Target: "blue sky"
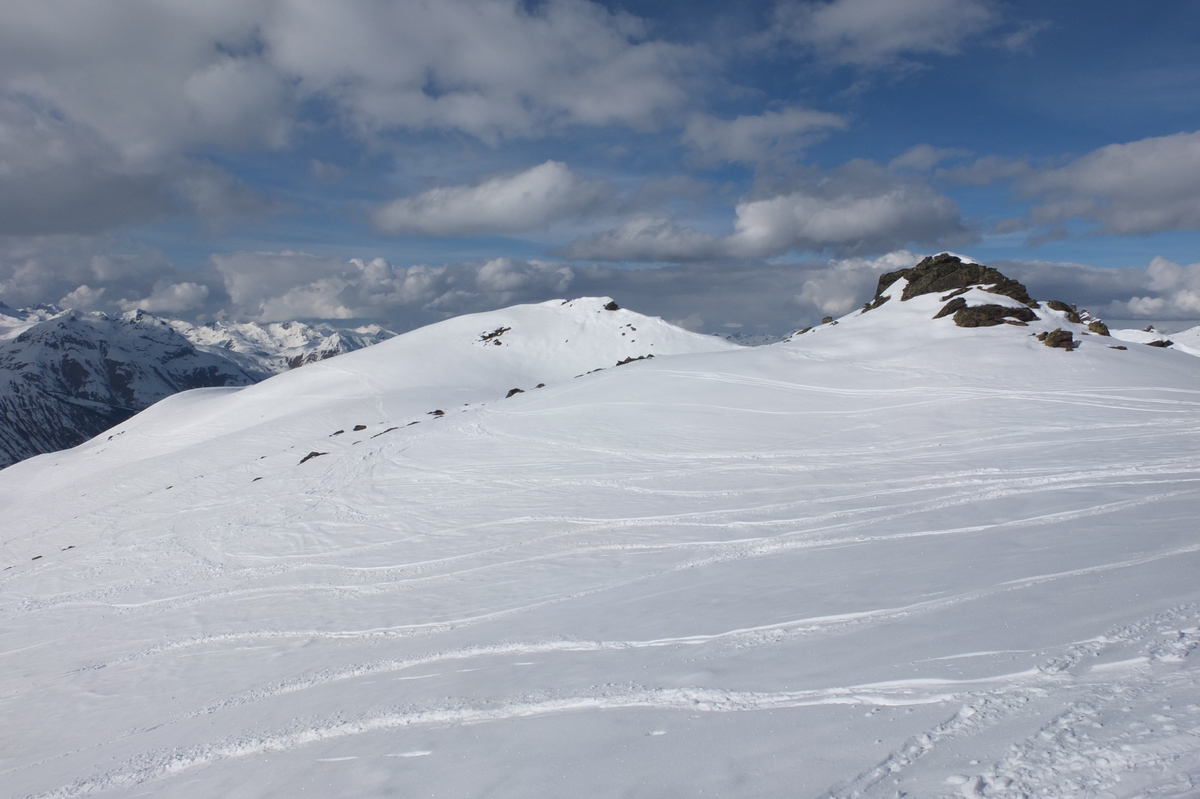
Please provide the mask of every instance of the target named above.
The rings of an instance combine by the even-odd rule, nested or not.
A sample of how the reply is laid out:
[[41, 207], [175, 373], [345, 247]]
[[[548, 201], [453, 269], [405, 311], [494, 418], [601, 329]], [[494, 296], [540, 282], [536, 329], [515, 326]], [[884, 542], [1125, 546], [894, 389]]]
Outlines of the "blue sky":
[[1000, 2], [996, 0], [826, 0], [605, 2], [215, 0], [200, 5], [172, 0], [133, 0], [122, 4], [13, 0], [0, 9], [0, 299], [13, 306], [44, 302], [112, 312], [136, 308], [196, 319], [375, 321], [402, 329], [458, 313], [582, 293], [611, 294], [628, 306], [708, 331], [781, 332], [860, 305], [880, 272], [944, 249], [963, 252], [1112, 318], [1182, 326], [1200, 315], [1200, 2]]

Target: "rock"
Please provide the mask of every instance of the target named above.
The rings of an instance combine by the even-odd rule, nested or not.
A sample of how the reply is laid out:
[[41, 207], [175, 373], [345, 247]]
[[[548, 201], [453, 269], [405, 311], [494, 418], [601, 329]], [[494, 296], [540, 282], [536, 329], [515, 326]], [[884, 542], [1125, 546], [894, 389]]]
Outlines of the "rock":
[[[512, 328], [502, 326], [489, 333], [485, 333], [481, 334], [480, 341], [484, 342], [496, 340], [506, 332], [508, 332]], [[497, 341], [495, 342], [498, 344], [501, 342]]]
[[948, 302], [933, 318], [938, 319], [957, 312], [967, 307], [966, 301], [960, 297], [956, 297]]
[[1045, 304], [1051, 309], [1066, 313], [1068, 321], [1080, 325], [1082, 321], [1075, 307], [1056, 300], [1051, 300]]
[[830, 324], [834, 322], [833, 316], [827, 316], [821, 319], [821, 324]]
[[311, 451], [300, 461], [298, 465], [301, 465], [306, 462], [314, 458], [327, 454], [329, 454], [325, 452]]
[[995, 269], [981, 265], [964, 263], [958, 257], [943, 253], [924, 259], [914, 267], [880, 275], [873, 307], [883, 304], [881, 293], [898, 280], [904, 277], [908, 282], [901, 296], [902, 301], [930, 293], [941, 293], [978, 285], [989, 286], [988, 291], [1013, 298], [1032, 308], [1036, 305], [1022, 284], [1003, 275]]
[[1060, 328], [1048, 333], [1044, 332], [1037, 335], [1038, 340], [1048, 347], [1055, 348], [1061, 348], [1071, 351], [1077, 347], [1079, 343], [1073, 339], [1070, 332]]
[[616, 311], [620, 309], [620, 306], [614, 301], [609, 301], [603, 308], [607, 311]]
[[513, 388], [508, 391], [505, 398], [510, 398], [515, 395], [520, 393], [524, 393], [523, 389], [517, 388]]
[[1157, 340], [1155, 341], [1145, 342], [1147, 346], [1163, 348], [1171, 347], [1174, 343], [1173, 341], [1169, 340]]
[[988, 304], [974, 307], [962, 307], [954, 313], [954, 321], [957, 326], [966, 328], [988, 326], [993, 326], [1005, 323], [1022, 325], [1038, 318], [1031, 309], [1023, 307], [1012, 307]]
[[1105, 323], [1099, 320], [1088, 321], [1087, 326], [1092, 333], [1102, 336], [1110, 336], [1110, 332]]
[[356, 432], [359, 431], [365, 430], [367, 426], [361, 424], [357, 424], [353, 426], [352, 430]]

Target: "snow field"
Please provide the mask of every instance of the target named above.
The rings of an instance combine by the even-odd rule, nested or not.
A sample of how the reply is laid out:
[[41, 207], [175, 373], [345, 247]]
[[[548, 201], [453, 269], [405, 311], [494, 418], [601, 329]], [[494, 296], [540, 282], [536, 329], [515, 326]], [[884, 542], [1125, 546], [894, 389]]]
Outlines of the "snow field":
[[[179, 394], [82, 448], [35, 459], [0, 473], [5, 533], [0, 614], [0, 783], [6, 796], [438, 796], [1185, 797], [1200, 785], [1200, 534], [1200, 362], [1183, 354], [1082, 335], [1078, 351], [1049, 350], [1029, 334], [1069, 325], [1049, 311], [1029, 326], [964, 330], [932, 317], [936, 296], [902, 302], [894, 301], [774, 346], [742, 350], [593, 302], [529, 307], [455, 320], [241, 390]], [[611, 367], [638, 352], [626, 324], [672, 355]], [[501, 346], [476, 340], [505, 325]]]

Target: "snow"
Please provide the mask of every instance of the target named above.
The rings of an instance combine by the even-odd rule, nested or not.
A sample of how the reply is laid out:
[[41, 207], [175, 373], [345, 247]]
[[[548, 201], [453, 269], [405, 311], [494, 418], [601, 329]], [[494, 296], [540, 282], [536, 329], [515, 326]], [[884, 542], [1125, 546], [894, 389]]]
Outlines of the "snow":
[[1115, 329], [1110, 331], [1112, 336], [1123, 341], [1144, 344], [1155, 341], [1167, 340], [1173, 342], [1171, 348], [1195, 356], [1200, 356], [1200, 325], [1169, 335], [1160, 333], [1151, 329], [1150, 331], [1134, 329]]
[[[775, 345], [742, 348], [587, 298], [462, 317], [244, 388], [179, 393], [78, 449], [38, 457], [1, 471], [0, 626], [0, 792], [7, 796], [437, 796], [1186, 797], [1200, 787], [1200, 536], [1200, 362], [1176, 350], [1116, 345], [1042, 307], [1030, 325], [958, 329], [932, 294], [900, 302], [901, 280], [888, 303]], [[1044, 347], [1033, 334], [1069, 328], [1081, 344], [1074, 352]], [[973, 288], [968, 303], [1005, 302]]]

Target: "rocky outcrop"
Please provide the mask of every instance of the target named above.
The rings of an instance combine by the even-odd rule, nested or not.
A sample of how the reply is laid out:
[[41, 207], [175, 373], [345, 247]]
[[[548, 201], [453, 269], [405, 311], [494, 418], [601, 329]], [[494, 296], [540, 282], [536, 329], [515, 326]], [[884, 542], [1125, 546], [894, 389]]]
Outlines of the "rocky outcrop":
[[943, 253], [938, 255], [927, 257], [913, 267], [884, 274], [880, 276], [874, 300], [869, 306], [877, 307], [887, 300], [882, 297], [883, 292], [901, 278], [907, 279], [907, 283], [901, 295], [902, 301], [926, 294], [952, 292], [979, 285], [985, 285], [990, 293], [1011, 297], [1030, 307], [1036, 307], [1037, 303], [1030, 297], [1025, 286], [1019, 282], [1005, 276], [993, 268], [974, 263], [966, 262], [953, 255]]

